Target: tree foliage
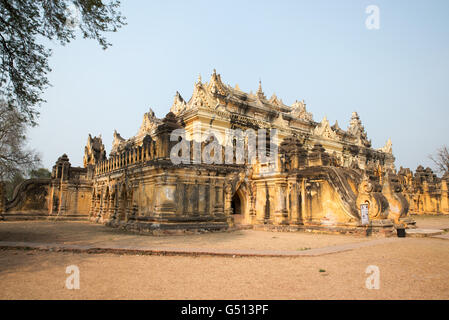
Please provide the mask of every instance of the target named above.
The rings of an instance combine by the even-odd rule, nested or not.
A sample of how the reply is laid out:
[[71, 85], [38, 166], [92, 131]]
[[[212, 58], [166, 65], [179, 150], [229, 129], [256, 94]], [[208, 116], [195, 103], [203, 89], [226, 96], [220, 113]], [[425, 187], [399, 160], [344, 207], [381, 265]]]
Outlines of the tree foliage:
[[6, 199], [10, 201], [12, 200], [14, 191], [17, 186], [25, 180], [25, 179], [21, 173], [19, 172], [17, 172], [8, 180], [4, 182], [5, 192]]
[[22, 121], [21, 116], [18, 111], [10, 107], [7, 103], [0, 101], [0, 181], [5, 180], [9, 180], [19, 173], [23, 173], [33, 169], [40, 161], [38, 155], [33, 151], [26, 149], [26, 124]]
[[38, 179], [49, 178], [51, 177], [51, 173], [48, 169], [44, 168], [38, 168], [40, 169], [35, 169], [30, 171], [29, 176], [32, 179]]
[[51, 71], [48, 61], [52, 51], [40, 43], [43, 39], [52, 40], [64, 45], [75, 39], [77, 34], [81, 33], [83, 37], [97, 40], [103, 50], [111, 46], [104, 36], [104, 32], [114, 32], [125, 24], [124, 19], [119, 11], [120, 2], [115, 0], [108, 1], [96, 0], [0, 0], [0, 97], [8, 103], [9, 107], [16, 110], [21, 120], [35, 126], [38, 113], [38, 106], [44, 101], [41, 97], [42, 92], [50, 85], [46, 74]]
[[[9, 179], [5, 181], [4, 180], [5, 191], [5, 195], [7, 200], [11, 201], [13, 197], [14, 191], [20, 183], [21, 183], [27, 179], [27, 177], [22, 174], [22, 172], [18, 171], [13, 174], [13, 176]], [[34, 179], [50, 178], [51, 177], [51, 173], [48, 169], [44, 168], [40, 168], [36, 169], [32, 169], [28, 174], [28, 178]]]
[[444, 147], [439, 148], [434, 155], [430, 155], [429, 157], [434, 163], [438, 172], [444, 175], [445, 173], [449, 172], [449, 148], [446, 146], [442, 146]]

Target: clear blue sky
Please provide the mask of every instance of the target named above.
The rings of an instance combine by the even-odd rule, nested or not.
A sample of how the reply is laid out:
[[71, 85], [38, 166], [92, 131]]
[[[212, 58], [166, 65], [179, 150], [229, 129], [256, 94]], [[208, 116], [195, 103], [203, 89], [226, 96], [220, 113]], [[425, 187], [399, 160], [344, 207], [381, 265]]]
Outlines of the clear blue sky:
[[[304, 99], [316, 122], [327, 116], [332, 125], [337, 119], [342, 128], [346, 129], [352, 112], [357, 111], [375, 148], [383, 147], [388, 138], [392, 139], [397, 169], [400, 165], [414, 169], [418, 164], [431, 165], [427, 157], [439, 147], [449, 143], [449, 1], [334, 1], [122, 1], [122, 11], [129, 24], [108, 38], [114, 45], [104, 52], [95, 41], [79, 39], [64, 47], [55, 45], [50, 64], [53, 69], [49, 77], [53, 86], [46, 91], [38, 127], [30, 130], [30, 146], [41, 153], [44, 166], [50, 169], [61, 154], [67, 153], [73, 165], [81, 165], [88, 134], [102, 135], [108, 154], [111, 148], [113, 129], [127, 138], [137, 133], [143, 114], [151, 107], [160, 118], [168, 112], [177, 89], [186, 100], [191, 97], [194, 82], [200, 73], [207, 82], [214, 68], [222, 75], [222, 80], [231, 85], [238, 83], [243, 91], [257, 90], [259, 77], [268, 98], [274, 91], [288, 106], [297, 99]], [[377, 5], [380, 10], [380, 30], [368, 30], [365, 26], [367, 5]]]

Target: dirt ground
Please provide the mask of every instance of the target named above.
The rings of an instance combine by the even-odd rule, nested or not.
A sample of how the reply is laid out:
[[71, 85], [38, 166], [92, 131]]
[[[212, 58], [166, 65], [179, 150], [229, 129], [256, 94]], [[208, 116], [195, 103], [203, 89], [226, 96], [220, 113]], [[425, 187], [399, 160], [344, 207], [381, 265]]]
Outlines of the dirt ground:
[[230, 232], [214, 232], [198, 234], [167, 236], [159, 236], [141, 235], [122, 231], [97, 224], [86, 222], [62, 222], [29, 221], [25, 222], [12, 222], [0, 223], [0, 241], [36, 242], [43, 243], [57, 243], [83, 245], [93, 244], [100, 245], [110, 244], [114, 245], [121, 244], [132, 247], [153, 246], [160, 248], [201, 248], [259, 250], [301, 250], [369, 241], [371, 238], [341, 235], [317, 234], [313, 236], [306, 233], [272, 232], [249, 230], [241, 230]]
[[[46, 252], [31, 250], [0, 250], [0, 299], [449, 299], [449, 241], [445, 239], [429, 238], [402, 238], [395, 241], [320, 256], [287, 258], [257, 257], [234, 258], [224, 257], [153, 256]], [[76, 229], [78, 225], [64, 224], [65, 231], [75, 231], [66, 235], [61, 231], [51, 232], [49, 227], [38, 223], [17, 223], [21, 228], [8, 223], [0, 223], [0, 241], [41, 241], [60, 242], [110, 241], [108, 237], [120, 242], [124, 238], [133, 243], [160, 241], [159, 245], [182, 246], [215, 246], [219, 244], [231, 248], [264, 248], [289, 249], [309, 246], [313, 248], [373, 240], [351, 236], [322, 235], [299, 233], [282, 233], [239, 231], [232, 241], [232, 233], [226, 233], [169, 237], [144, 237], [107, 231], [102, 235], [96, 234], [94, 229], [84, 228]], [[74, 264], [80, 269], [80, 290], [70, 290], [66, 288], [66, 267]], [[369, 276], [366, 272], [367, 266], [378, 266], [380, 273], [380, 289], [367, 289], [365, 283]], [[417, 218], [424, 223], [423, 227], [449, 225], [449, 217]]]

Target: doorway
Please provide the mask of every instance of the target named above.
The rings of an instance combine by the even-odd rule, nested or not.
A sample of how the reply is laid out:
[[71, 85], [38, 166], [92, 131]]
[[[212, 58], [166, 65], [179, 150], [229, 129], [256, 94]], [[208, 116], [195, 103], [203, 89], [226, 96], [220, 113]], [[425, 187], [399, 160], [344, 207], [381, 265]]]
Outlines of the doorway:
[[234, 219], [234, 223], [239, 224], [241, 224], [243, 221], [243, 214], [242, 201], [237, 191], [233, 196], [231, 204], [232, 212]]

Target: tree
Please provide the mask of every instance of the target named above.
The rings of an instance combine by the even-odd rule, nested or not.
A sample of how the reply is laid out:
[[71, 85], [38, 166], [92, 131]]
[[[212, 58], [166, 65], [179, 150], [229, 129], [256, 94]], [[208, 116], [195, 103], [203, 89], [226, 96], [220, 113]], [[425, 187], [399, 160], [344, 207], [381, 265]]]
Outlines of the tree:
[[[24, 176], [21, 171], [16, 171], [11, 178], [4, 182], [6, 199], [10, 201], [12, 200], [13, 195], [14, 191], [19, 184], [26, 180]], [[51, 177], [51, 173], [48, 169], [44, 168], [38, 168], [40, 169], [31, 170], [28, 175], [29, 178], [34, 179], [50, 178]]]
[[21, 119], [21, 117], [17, 110], [11, 108], [4, 101], [0, 101], [0, 181], [12, 179], [16, 174], [27, 172], [35, 168], [35, 166], [41, 161], [35, 151], [25, 150], [26, 138], [26, 124]]
[[14, 176], [4, 183], [5, 189], [5, 193], [6, 199], [10, 201], [12, 200], [14, 191], [17, 186], [25, 180], [25, 179], [21, 173], [22, 172], [17, 172], [13, 175]]
[[438, 172], [444, 175], [445, 173], [449, 172], [449, 148], [446, 146], [442, 146], [444, 147], [439, 148], [434, 155], [430, 155], [429, 157], [434, 163]]
[[110, 46], [103, 34], [107, 32], [114, 32], [126, 23], [118, 10], [121, 2], [114, 0], [106, 1], [94, 0], [0, 0], [0, 97], [6, 101], [10, 109], [14, 109], [22, 122], [32, 125], [36, 125], [36, 119], [39, 114], [37, 109], [44, 100], [40, 97], [43, 92], [50, 84], [46, 76], [51, 70], [48, 64], [48, 59], [53, 52], [38, 42], [44, 39], [54, 40], [64, 45], [75, 39], [78, 31], [83, 37], [97, 40], [104, 50]]
[[36, 179], [49, 178], [51, 177], [51, 173], [48, 169], [44, 168], [38, 168], [40, 169], [32, 170], [30, 171], [29, 176], [32, 179]]

